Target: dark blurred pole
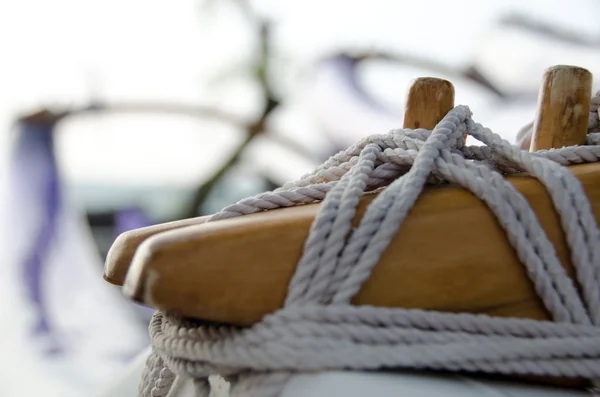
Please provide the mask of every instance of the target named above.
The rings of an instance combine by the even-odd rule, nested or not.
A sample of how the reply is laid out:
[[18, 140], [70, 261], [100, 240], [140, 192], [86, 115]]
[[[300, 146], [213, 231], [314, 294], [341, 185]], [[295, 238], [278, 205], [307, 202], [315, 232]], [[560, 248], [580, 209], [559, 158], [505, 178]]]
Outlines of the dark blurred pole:
[[256, 120], [245, 126], [245, 138], [238, 146], [229, 157], [210, 178], [196, 190], [189, 207], [182, 212], [182, 219], [197, 216], [202, 205], [214, 188], [239, 160], [244, 151], [255, 138], [266, 131], [266, 124], [270, 115], [282, 104], [275, 95], [269, 75], [269, 66], [272, 53], [271, 52], [272, 30], [269, 21], [257, 15], [247, 1], [238, 0], [237, 3], [258, 36], [258, 52], [257, 59], [252, 68], [252, 75], [261, 89], [264, 104], [262, 111]]
[[[502, 17], [499, 22], [501, 26], [510, 27], [515, 27], [526, 31], [533, 32], [552, 40], [557, 41], [561, 41], [565, 43], [578, 45], [586, 47], [595, 48], [600, 47], [600, 37], [587, 37], [579, 32], [572, 31], [558, 27], [556, 24], [547, 23], [522, 14], [515, 13], [511, 13]], [[600, 17], [600, 2], [597, 2], [598, 6], [596, 10], [590, 10], [588, 11], [594, 13]]]

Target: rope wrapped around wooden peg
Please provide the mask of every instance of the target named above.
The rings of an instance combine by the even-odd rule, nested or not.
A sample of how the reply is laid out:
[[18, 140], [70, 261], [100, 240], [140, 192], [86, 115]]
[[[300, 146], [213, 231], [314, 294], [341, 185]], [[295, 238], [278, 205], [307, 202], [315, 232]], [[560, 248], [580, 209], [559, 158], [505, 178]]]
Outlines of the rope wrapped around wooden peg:
[[[367, 370], [405, 368], [600, 379], [600, 233], [583, 187], [565, 166], [600, 160], [600, 133], [589, 133], [586, 145], [561, 148], [530, 153], [519, 149], [472, 120], [469, 108], [460, 105], [449, 112], [432, 131], [404, 129], [369, 137], [326, 161], [313, 172], [274, 191], [243, 200], [222, 210], [209, 220], [214, 221], [272, 209], [322, 201], [321, 210], [313, 224], [295, 274], [290, 283], [285, 306], [248, 329], [207, 324], [156, 312], [150, 327], [153, 352], [140, 387], [141, 396], [166, 396], [176, 377], [194, 378], [198, 396], [209, 396], [208, 376], [219, 375], [231, 382], [231, 396], [276, 396], [294, 372], [343, 369]], [[553, 321], [541, 321], [394, 308], [354, 306], [349, 302], [366, 280], [427, 183], [457, 183], [485, 202], [507, 235]], [[503, 176], [522, 171], [538, 179], [547, 189], [562, 222], [576, 272], [576, 281], [570, 278], [526, 199]], [[351, 227], [360, 195], [384, 187], [383, 192], [372, 202], [357, 228]], [[482, 142], [484, 146], [465, 146], [464, 133]]]

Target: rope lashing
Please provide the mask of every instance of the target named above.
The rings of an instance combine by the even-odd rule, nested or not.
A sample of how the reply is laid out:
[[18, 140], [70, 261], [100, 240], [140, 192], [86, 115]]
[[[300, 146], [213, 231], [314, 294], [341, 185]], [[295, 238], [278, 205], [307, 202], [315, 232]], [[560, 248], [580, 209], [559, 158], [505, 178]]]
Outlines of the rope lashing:
[[[433, 130], [393, 130], [387, 134], [370, 136], [326, 161], [313, 172], [274, 191], [243, 200], [212, 216], [211, 221], [294, 205], [322, 201], [320, 212], [314, 220], [283, 308], [248, 329], [204, 324], [156, 312], [149, 328], [153, 349], [140, 386], [141, 396], [165, 397], [177, 376], [194, 378], [197, 396], [209, 396], [209, 375], [221, 375], [231, 383], [231, 396], [277, 396], [291, 375], [298, 372], [342, 369], [371, 370], [391, 368], [404, 368], [600, 379], [600, 234], [592, 209], [580, 183], [565, 166], [600, 161], [600, 133], [589, 133], [585, 145], [530, 153], [517, 148], [471, 119], [470, 108], [459, 106], [450, 111]], [[350, 305], [351, 298], [360, 290], [427, 183], [453, 182], [472, 192], [486, 204], [502, 226], [553, 321], [542, 321], [406, 309]], [[503, 176], [523, 171], [538, 179], [547, 189], [564, 228], [580, 290], [561, 265], [554, 248], [525, 198]], [[354, 229], [351, 223], [362, 194], [385, 186]], [[464, 146], [464, 133], [482, 142], [484, 146]]]

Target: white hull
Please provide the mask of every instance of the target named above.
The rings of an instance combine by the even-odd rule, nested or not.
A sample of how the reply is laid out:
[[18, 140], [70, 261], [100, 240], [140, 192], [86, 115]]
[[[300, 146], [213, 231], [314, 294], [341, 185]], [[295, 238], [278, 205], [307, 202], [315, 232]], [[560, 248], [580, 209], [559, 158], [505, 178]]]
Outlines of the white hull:
[[[289, 382], [280, 397], [362, 397], [366, 396], [389, 397], [555, 397], [576, 397], [591, 396], [592, 392], [542, 386], [468, 378], [460, 375], [445, 375], [351, 372], [334, 371], [312, 374], [298, 375]], [[136, 397], [139, 381], [150, 350], [148, 348], [137, 358], [122, 376], [101, 393], [92, 397]], [[183, 380], [176, 383], [168, 397], [195, 397], [192, 382]], [[227, 397], [227, 386], [216, 379], [212, 383], [218, 390], [212, 397]]]

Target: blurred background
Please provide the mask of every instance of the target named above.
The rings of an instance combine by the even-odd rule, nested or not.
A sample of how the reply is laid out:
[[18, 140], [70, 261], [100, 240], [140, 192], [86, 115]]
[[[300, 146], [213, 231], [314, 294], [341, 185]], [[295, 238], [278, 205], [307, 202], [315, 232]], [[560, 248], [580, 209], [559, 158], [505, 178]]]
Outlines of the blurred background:
[[275, 1], [197, 0], [160, 1], [140, 0], [25, 0], [0, 2], [0, 217], [2, 245], [0, 267], [0, 382], [5, 396], [82, 396], [101, 388], [121, 373], [134, 356], [148, 344], [146, 329], [151, 311], [128, 302], [101, 278], [104, 256], [119, 233], [137, 227], [211, 213], [243, 197], [271, 189], [304, 174], [336, 152], [366, 136], [402, 126], [404, 95], [412, 79], [423, 76], [445, 77], [455, 83], [457, 104], [470, 105], [475, 119], [514, 143], [517, 131], [534, 118], [538, 88], [544, 69], [555, 64], [575, 64], [600, 74], [600, 2], [593, 0], [456, 0], [452, 1], [344, 0]]

